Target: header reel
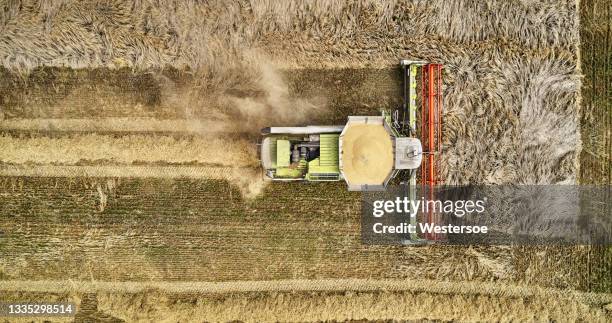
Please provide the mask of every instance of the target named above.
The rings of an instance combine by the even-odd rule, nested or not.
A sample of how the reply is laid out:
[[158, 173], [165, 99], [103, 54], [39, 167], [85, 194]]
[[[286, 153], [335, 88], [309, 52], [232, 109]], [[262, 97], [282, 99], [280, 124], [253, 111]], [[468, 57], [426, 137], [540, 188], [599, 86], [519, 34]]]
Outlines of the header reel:
[[[443, 182], [439, 175], [440, 156], [442, 152], [442, 114], [443, 110], [442, 87], [442, 64], [437, 64], [420, 61], [401, 60], [403, 79], [402, 89], [403, 93], [403, 104], [393, 113], [393, 125], [400, 134], [404, 136], [418, 137], [421, 141], [423, 157], [420, 169], [420, 184], [426, 194], [426, 199], [435, 200], [434, 186]], [[415, 201], [416, 197], [416, 170], [409, 170], [406, 181], [402, 182], [405, 189], [405, 194]], [[424, 215], [423, 220], [430, 223], [440, 223], [441, 215], [430, 212]], [[425, 241], [438, 241], [445, 240], [445, 237], [438, 234], [424, 234]], [[420, 239], [416, 235], [409, 238], [406, 243], [419, 243]], [[420, 106], [420, 113], [416, 112]]]

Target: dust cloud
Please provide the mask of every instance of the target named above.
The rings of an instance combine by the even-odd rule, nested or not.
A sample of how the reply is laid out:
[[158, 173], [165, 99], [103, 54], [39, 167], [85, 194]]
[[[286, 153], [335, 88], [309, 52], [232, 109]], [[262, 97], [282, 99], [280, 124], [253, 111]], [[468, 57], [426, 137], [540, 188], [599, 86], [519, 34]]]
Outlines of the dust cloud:
[[[218, 63], [213, 70], [204, 69], [196, 73], [194, 83], [187, 88], [182, 88], [168, 80], [160, 81], [162, 85], [162, 95], [174, 105], [178, 105], [184, 108], [186, 118], [197, 118], [202, 127], [194, 131], [208, 142], [209, 159], [221, 167], [232, 167], [233, 171], [228, 177], [232, 184], [237, 185], [245, 198], [254, 198], [266, 187], [263, 172], [259, 164], [257, 143], [261, 140], [260, 131], [263, 127], [276, 126], [296, 126], [305, 125], [322, 114], [326, 103], [324, 97], [304, 98], [292, 97], [291, 90], [283, 76], [283, 72], [261, 53], [248, 51], [243, 54], [239, 64], [230, 64], [223, 70]], [[208, 131], [208, 125], [213, 124], [218, 131]], [[195, 129], [185, 129], [191, 131]]]
[[261, 128], [274, 125], [283, 126], [300, 125], [322, 112], [322, 108], [325, 102], [320, 98], [316, 98], [308, 100], [304, 99], [291, 97], [289, 87], [278, 70], [267, 61], [257, 67], [260, 76], [256, 83], [263, 92], [263, 95], [258, 97], [250, 96], [245, 97], [231, 96], [227, 96], [220, 98], [230, 118], [228, 120], [237, 127], [242, 127], [242, 129], [250, 133], [257, 133]]

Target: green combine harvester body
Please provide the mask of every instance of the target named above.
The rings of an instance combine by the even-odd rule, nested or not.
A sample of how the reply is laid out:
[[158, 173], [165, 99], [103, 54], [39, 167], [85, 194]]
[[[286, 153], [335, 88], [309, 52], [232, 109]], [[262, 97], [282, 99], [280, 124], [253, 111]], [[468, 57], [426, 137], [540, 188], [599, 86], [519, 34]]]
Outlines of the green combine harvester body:
[[262, 129], [261, 160], [266, 177], [272, 180], [283, 181], [346, 181], [350, 190], [358, 191], [369, 190], [381, 190], [403, 169], [415, 169], [420, 166], [422, 151], [419, 139], [412, 137], [401, 136], [392, 125], [391, 117], [386, 114], [382, 116], [350, 116], [346, 125], [339, 126], [273, 127]]
[[[418, 61], [400, 60], [403, 72], [403, 105], [391, 113], [383, 111], [382, 116], [349, 116], [346, 125], [334, 126], [273, 127], [262, 129], [261, 160], [266, 177], [273, 180], [333, 181], [346, 180], [349, 190], [357, 191], [372, 190], [384, 190], [390, 180], [405, 170], [402, 174], [406, 174], [406, 185], [416, 186], [416, 170], [423, 164], [421, 171], [421, 184], [434, 185], [440, 182], [438, 174], [439, 155], [441, 151], [441, 113], [442, 107], [441, 92], [441, 65]], [[419, 127], [417, 129], [417, 112], [419, 105], [421, 115]], [[418, 87], [418, 72], [422, 81]]]

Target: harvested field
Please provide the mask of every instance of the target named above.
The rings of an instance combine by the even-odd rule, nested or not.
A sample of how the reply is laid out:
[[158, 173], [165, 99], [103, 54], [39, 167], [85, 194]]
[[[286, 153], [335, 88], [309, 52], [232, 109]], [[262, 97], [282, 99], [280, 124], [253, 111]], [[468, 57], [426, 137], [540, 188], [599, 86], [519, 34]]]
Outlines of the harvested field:
[[[601, 42], [594, 57], [584, 55], [585, 39], [608, 40], [610, 15], [600, 15], [607, 1], [526, 1], [314, 1], [247, 1], [202, 3], [198, 1], [23, 1], [0, 1], [0, 291], [0, 299], [71, 299], [82, 306], [77, 320], [120, 318], [129, 321], [180, 321], [200, 317], [209, 320], [295, 320], [296, 308], [303, 312], [302, 320], [388, 319], [475, 320], [610, 320], [610, 248], [570, 247], [464, 246], [394, 247], [366, 246], [359, 241], [360, 194], [347, 192], [344, 184], [261, 183], [255, 147], [260, 127], [275, 125], [342, 124], [348, 115], [376, 115], [400, 104], [400, 71], [395, 67], [400, 58], [432, 60], [444, 64], [444, 152], [441, 171], [449, 184], [534, 184], [599, 182], [605, 169], [607, 134], [601, 130], [608, 83], [600, 70], [609, 63]], [[241, 284], [246, 289], [223, 293], [185, 288], [212, 283]], [[396, 291], [383, 287], [360, 291], [361, 280], [379, 282], [393, 280]], [[298, 280], [315, 285], [324, 280], [341, 284], [335, 289], [301, 288]], [[286, 284], [283, 290], [255, 288], [267, 282]], [[57, 286], [70, 281], [80, 288], [54, 291]], [[134, 285], [152, 289], [129, 290]]]
[[[568, 293], [552, 289], [532, 289], [524, 287], [501, 288], [493, 283], [459, 284], [430, 281], [354, 280], [265, 281], [228, 283], [198, 283], [176, 284], [128, 283], [119, 285], [107, 284], [89, 284], [85, 290], [97, 291], [97, 295], [81, 297], [74, 295], [81, 285], [62, 286], [53, 282], [47, 282], [42, 287], [55, 286], [56, 294], [40, 293], [49, 299], [61, 299], [96, 306], [88, 310], [91, 314], [109, 317], [122, 317], [130, 321], [141, 321], [156, 320], [163, 316], [163, 322], [188, 321], [193, 317], [204, 317], [213, 321], [225, 321], [236, 319], [247, 321], [293, 321], [297, 308], [303, 321], [344, 320], [361, 320], [365, 317], [378, 319], [393, 318], [408, 320], [419, 320], [425, 317], [438, 320], [459, 320], [468, 321], [512, 318], [520, 321], [553, 319], [560, 320], [570, 320], [606, 321], [606, 315], [602, 305], [612, 300], [609, 295], [586, 293]], [[13, 292], [13, 286], [4, 286], [4, 297], [33, 297], [31, 292]], [[14, 285], [22, 291], [37, 283], [31, 284]], [[549, 306], [550, 310], [545, 315], [539, 310]], [[118, 292], [126, 288], [130, 293]], [[177, 285], [182, 292], [176, 293]]]
[[[118, 166], [122, 165], [163, 163], [172, 164], [217, 165], [223, 167], [257, 167], [256, 148], [251, 142], [238, 140], [227, 141], [219, 138], [209, 139], [200, 137], [182, 138], [178, 139], [170, 136], [146, 134], [133, 134], [122, 136], [88, 134], [84, 135], [70, 135], [66, 137], [50, 138], [46, 136], [26, 138], [15, 138], [11, 136], [0, 136], [0, 146], [4, 147], [3, 162], [10, 164], [73, 165], [84, 164], [113, 164]], [[210, 147], [225, 147], [225, 149], [214, 150]]]
[[583, 109], [581, 111], [582, 135], [584, 143], [581, 155], [581, 170], [580, 175], [582, 183], [597, 184], [612, 184], [612, 158], [611, 154], [612, 148], [612, 88], [611, 84], [612, 66], [612, 36], [610, 30], [612, 22], [611, 4], [602, 1], [587, 0], [582, 2], [580, 9], [582, 20], [581, 28], [582, 50], [582, 67], [585, 77], [585, 81], [582, 90]]
[[[398, 279], [408, 282], [426, 279], [455, 282], [460, 289], [463, 282], [493, 282], [501, 291], [522, 286], [554, 287], [564, 290], [597, 290], [606, 279], [596, 272], [611, 257], [593, 252], [588, 248], [468, 247], [443, 246], [416, 248], [362, 246], [359, 235], [359, 194], [344, 191], [344, 184], [311, 185], [287, 184], [268, 186], [263, 195], [249, 202], [244, 201], [237, 190], [223, 181], [127, 179], [6, 178], [3, 184], [0, 228], [4, 231], [0, 258], [3, 279], [23, 287], [29, 281], [68, 279], [78, 285], [82, 282], [114, 282], [127, 288], [130, 282], [158, 282], [175, 291], [192, 282], [226, 282], [258, 280], [317, 279]], [[139, 298], [145, 294], [129, 289], [121, 292]], [[26, 290], [45, 292], [39, 283]], [[73, 291], [78, 294], [88, 291], [86, 287]], [[315, 200], [321, 207], [311, 207]]]

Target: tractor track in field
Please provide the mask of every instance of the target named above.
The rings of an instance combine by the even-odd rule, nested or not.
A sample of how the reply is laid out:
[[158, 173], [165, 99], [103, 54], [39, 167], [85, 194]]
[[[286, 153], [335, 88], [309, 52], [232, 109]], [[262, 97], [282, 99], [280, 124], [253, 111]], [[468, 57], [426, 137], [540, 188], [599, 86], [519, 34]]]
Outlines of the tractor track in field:
[[47, 136], [58, 136], [69, 133], [80, 134], [94, 133], [120, 135], [134, 133], [142, 133], [154, 135], [200, 135], [233, 134], [237, 136], [241, 135], [241, 131], [213, 120], [173, 119], [164, 119], [133, 117], [107, 118], [37, 118], [25, 119], [19, 118], [0, 120], [0, 131], [11, 136], [23, 136], [29, 133]]
[[24, 176], [29, 177], [61, 177], [76, 178], [80, 177], [107, 178], [165, 178], [169, 179], [176, 178], [207, 179], [229, 180], [233, 179], [233, 174], [242, 170], [253, 170], [257, 168], [253, 167], [242, 167], [210, 166], [156, 166], [148, 165], [144, 166], [130, 165], [119, 165], [115, 164], [107, 165], [83, 166], [37, 165], [26, 165], [16, 164], [14, 165], [0, 165], [0, 176], [20, 177]]
[[[218, 111], [227, 108], [225, 98], [262, 100], [266, 98], [265, 85], [254, 85], [248, 81], [230, 88], [199, 89], [201, 80], [190, 74], [181, 73], [172, 69], [159, 72], [155, 74], [121, 70], [71, 70], [49, 67], [34, 70], [26, 80], [17, 77], [9, 71], [0, 69], [0, 75], [14, 87], [4, 89], [5, 103], [0, 120], [0, 126], [9, 130], [52, 130], [55, 126], [60, 131], [80, 131], [79, 127], [92, 130], [114, 131], [143, 130], [200, 130], [206, 132], [210, 128], [229, 127], [238, 132], [247, 129], [248, 115], [240, 115], [238, 111]], [[378, 114], [380, 109], [394, 108], [400, 104], [400, 70], [391, 68], [359, 68], [295, 69], [275, 70], [270, 77], [283, 89], [267, 89], [275, 95], [285, 95], [310, 101], [325, 108], [322, 112], [314, 111], [305, 119], [296, 123], [344, 123], [348, 115]], [[44, 86], [40, 78], [68, 79], [72, 81], [57, 84], [63, 88], [55, 92]], [[240, 117], [235, 124], [223, 125], [224, 119]], [[107, 83], [108, 78], [119, 80], [114, 83]], [[273, 120], [275, 111], [271, 110], [271, 114], [269, 122]], [[297, 110], [289, 110], [288, 113], [302, 113]], [[94, 90], [96, 95], [85, 95]], [[126, 82], [140, 84], [135, 86]]]

